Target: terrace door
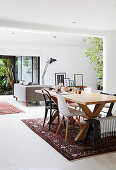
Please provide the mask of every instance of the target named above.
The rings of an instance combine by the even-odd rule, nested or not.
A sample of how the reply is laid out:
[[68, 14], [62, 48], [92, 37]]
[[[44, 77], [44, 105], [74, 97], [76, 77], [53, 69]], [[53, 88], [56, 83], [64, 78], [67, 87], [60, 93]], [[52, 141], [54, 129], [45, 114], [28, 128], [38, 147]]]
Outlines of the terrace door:
[[21, 80], [24, 80], [26, 82], [39, 83], [40, 81], [39, 82], [40, 78], [40, 57], [24, 56], [16, 56], [15, 59], [15, 81], [17, 82]]
[[0, 55], [0, 94], [5, 94], [3, 95], [13, 94], [13, 89], [15, 78], [14, 74], [15, 68], [14, 63], [15, 65], [15, 57], [13, 56], [6, 56]]

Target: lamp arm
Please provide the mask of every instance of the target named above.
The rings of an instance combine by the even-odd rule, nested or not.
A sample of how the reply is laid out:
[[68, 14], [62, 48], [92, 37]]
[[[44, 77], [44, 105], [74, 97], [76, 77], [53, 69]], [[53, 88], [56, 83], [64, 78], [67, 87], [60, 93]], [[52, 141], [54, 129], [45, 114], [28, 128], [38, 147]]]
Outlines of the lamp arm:
[[42, 76], [42, 85], [44, 85], [44, 78], [49, 64], [49, 61], [47, 61], [47, 62], [44, 69]]

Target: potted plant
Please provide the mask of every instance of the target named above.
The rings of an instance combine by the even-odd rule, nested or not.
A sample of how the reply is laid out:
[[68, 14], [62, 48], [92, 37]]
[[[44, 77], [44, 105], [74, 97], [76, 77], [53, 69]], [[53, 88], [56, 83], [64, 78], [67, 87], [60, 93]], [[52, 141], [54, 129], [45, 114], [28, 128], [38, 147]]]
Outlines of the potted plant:
[[99, 78], [99, 81], [97, 83], [97, 90], [103, 90], [103, 86], [102, 79], [100, 80]]
[[83, 41], [88, 43], [90, 48], [86, 49], [86, 52], [85, 50], [84, 54], [88, 59], [89, 57], [89, 62], [90, 64], [94, 63], [94, 70], [98, 71], [97, 72], [98, 79], [97, 88], [97, 89], [101, 89], [99, 90], [103, 89], [103, 85], [102, 81], [103, 75], [103, 39], [98, 37], [88, 37], [87, 39], [83, 39]]

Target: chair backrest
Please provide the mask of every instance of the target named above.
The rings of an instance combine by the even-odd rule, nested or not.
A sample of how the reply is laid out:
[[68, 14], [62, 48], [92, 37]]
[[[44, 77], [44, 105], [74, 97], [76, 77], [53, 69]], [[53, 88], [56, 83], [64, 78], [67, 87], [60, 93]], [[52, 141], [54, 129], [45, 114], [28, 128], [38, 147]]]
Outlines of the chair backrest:
[[71, 116], [71, 113], [70, 113], [67, 105], [65, 100], [62, 95], [58, 94], [57, 95], [58, 104], [59, 112], [64, 116]]
[[48, 105], [52, 107], [52, 99], [50, 94], [46, 89], [42, 89], [42, 93], [44, 98], [45, 104], [45, 106], [49, 106]]
[[[112, 116], [112, 110], [114, 106], [114, 103], [110, 103], [109, 105], [106, 105], [103, 107], [108, 109], [107, 112], [102, 110], [101, 112], [106, 113], [108, 114], [105, 116], [109, 117], [107, 116]], [[100, 94], [111, 95], [112, 96], [116, 96], [116, 94], [112, 94], [101, 92], [100, 93]]]
[[87, 92], [91, 92], [91, 88], [89, 87], [83, 89], [85, 90], [83, 91]]

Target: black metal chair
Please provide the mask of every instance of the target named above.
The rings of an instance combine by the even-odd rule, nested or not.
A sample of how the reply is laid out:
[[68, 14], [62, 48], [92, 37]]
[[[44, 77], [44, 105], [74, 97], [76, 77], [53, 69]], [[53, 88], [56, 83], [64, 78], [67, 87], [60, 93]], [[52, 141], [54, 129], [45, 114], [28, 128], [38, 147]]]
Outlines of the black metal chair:
[[[88, 126], [85, 136], [83, 140], [83, 144], [86, 144], [88, 138], [91, 130], [93, 129], [94, 133], [93, 131], [93, 146], [94, 150], [97, 150], [97, 146], [98, 132], [98, 127], [100, 123], [100, 121], [96, 119], [88, 119], [90, 120], [85, 120], [88, 124]], [[112, 114], [112, 110], [114, 105], [114, 103], [110, 103], [108, 106], [107, 104], [103, 107], [106, 108], [107, 108], [107, 112], [102, 109], [102, 111], [100, 112], [106, 113], [106, 117], [113, 116]], [[112, 96], [116, 96], [116, 94], [110, 94], [101, 92], [100, 94], [111, 95]]]
[[49, 129], [50, 131], [50, 126], [52, 122], [52, 116], [55, 110], [56, 112], [57, 110], [58, 122], [59, 125], [59, 113], [57, 104], [55, 104], [51, 97], [50, 93], [45, 89], [42, 89], [42, 93], [44, 98], [45, 104], [45, 114], [44, 118], [43, 127], [44, 127], [48, 112], [49, 110], [50, 112], [50, 118], [49, 125]]

